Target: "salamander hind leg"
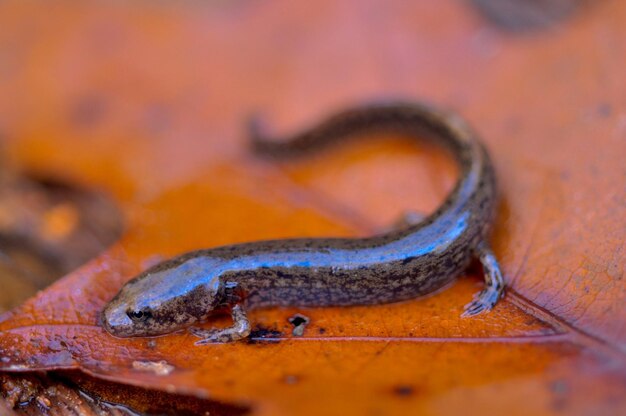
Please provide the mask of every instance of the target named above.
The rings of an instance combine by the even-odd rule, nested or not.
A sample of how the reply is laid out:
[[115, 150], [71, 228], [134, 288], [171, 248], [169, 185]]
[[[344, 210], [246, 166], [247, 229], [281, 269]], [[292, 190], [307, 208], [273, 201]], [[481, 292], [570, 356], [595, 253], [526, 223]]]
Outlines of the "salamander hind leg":
[[244, 309], [241, 305], [235, 305], [232, 309], [231, 313], [234, 324], [233, 326], [221, 329], [210, 329], [190, 328], [190, 332], [194, 335], [202, 339], [196, 342], [195, 345], [204, 345], [214, 343], [226, 343], [238, 341], [247, 337], [251, 332], [250, 324]]
[[471, 317], [489, 311], [495, 306], [499, 299], [503, 296], [505, 287], [501, 269], [495, 256], [488, 244], [483, 242], [476, 248], [476, 253], [483, 267], [485, 282], [485, 288], [480, 292], [475, 295], [473, 301], [466, 305], [462, 317]]

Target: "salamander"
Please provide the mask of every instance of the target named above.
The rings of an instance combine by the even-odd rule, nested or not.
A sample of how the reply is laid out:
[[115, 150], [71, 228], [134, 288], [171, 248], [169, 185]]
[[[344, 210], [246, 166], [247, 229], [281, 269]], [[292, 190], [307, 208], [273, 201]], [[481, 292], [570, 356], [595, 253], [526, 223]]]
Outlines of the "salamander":
[[[252, 330], [245, 311], [252, 308], [290, 306], [313, 307], [380, 304], [403, 301], [429, 294], [445, 286], [465, 270], [473, 259], [478, 259], [483, 266], [485, 286], [465, 308], [462, 316], [469, 317], [491, 310], [504, 293], [504, 282], [501, 270], [488, 241], [496, 210], [497, 194], [495, 173], [488, 153], [470, 127], [457, 115], [420, 102], [388, 102], [358, 105], [330, 116], [318, 124], [287, 139], [279, 140], [266, 134], [259, 120], [251, 123], [252, 148], [258, 153], [280, 158], [306, 155], [323, 146], [345, 139], [390, 132], [439, 145], [450, 153], [460, 167], [456, 184], [439, 208], [419, 222], [366, 238], [306, 238], [248, 242], [188, 252], [149, 268], [124, 285], [119, 292], [104, 308], [101, 321], [108, 332], [119, 337], [160, 335], [187, 328], [200, 339], [196, 344], [237, 341], [247, 337]], [[234, 325], [221, 329], [200, 329], [192, 325], [206, 320], [214, 310], [230, 311]]]

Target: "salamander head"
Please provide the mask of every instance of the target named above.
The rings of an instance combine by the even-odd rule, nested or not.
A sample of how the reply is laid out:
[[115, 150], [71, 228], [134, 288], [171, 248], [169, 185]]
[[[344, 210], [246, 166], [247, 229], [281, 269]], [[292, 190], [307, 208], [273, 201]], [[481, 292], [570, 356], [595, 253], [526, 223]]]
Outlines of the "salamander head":
[[196, 256], [184, 256], [161, 263], [149, 269], [127, 283], [105, 308], [102, 317], [102, 323], [106, 330], [112, 334], [120, 337], [161, 335], [181, 329], [205, 318], [218, 304], [219, 281], [216, 262]]

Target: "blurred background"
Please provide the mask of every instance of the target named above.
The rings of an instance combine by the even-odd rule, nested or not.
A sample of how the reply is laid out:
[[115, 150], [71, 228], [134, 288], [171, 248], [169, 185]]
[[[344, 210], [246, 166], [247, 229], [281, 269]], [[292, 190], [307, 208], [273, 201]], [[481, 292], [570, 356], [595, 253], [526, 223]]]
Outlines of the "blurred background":
[[[368, 1], [358, 4], [268, 2], [219, 0], [176, 2], [163, 1], [108, 4], [101, 2], [62, 2], [44, 6], [37, 2], [2, 2], [0, 17], [0, 133], [3, 168], [0, 174], [0, 226], [2, 275], [10, 289], [0, 295], [0, 308], [7, 310], [28, 296], [82, 263], [119, 238], [122, 220], [113, 203], [101, 194], [60, 178], [72, 174], [63, 170], [63, 157], [82, 159], [82, 165], [98, 163], [111, 181], [120, 176], [146, 175], [141, 157], [122, 167], [114, 155], [126, 146], [133, 149], [138, 141], [168, 142], [159, 171], [150, 173], [146, 180], [160, 181], [164, 175], [180, 175], [193, 161], [207, 159], [212, 152], [236, 152], [236, 142], [242, 139], [241, 122], [254, 111], [264, 110], [280, 123], [295, 126], [322, 113], [324, 109], [374, 97], [426, 97], [460, 109], [489, 101], [492, 73], [508, 74], [506, 68], [492, 70], [491, 66], [507, 64], [502, 51], [514, 42], [536, 43], [562, 29], [562, 20], [583, 17], [583, 0], [498, 1], [482, 0], [408, 4]], [[28, 159], [43, 158], [53, 167], [42, 174], [22, 167], [25, 152]], [[73, 148], [62, 157], [54, 143]]]

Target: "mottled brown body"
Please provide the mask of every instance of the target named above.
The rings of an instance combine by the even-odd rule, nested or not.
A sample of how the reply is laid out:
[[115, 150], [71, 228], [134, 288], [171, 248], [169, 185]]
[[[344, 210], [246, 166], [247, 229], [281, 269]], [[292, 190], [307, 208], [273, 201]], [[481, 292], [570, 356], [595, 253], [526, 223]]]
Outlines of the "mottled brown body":
[[407, 103], [385, 103], [362, 106], [335, 115], [319, 125], [286, 141], [269, 140], [260, 133], [258, 123], [253, 124], [253, 143], [256, 151], [278, 157], [305, 154], [322, 145], [363, 133], [390, 131], [406, 134], [419, 140], [431, 140], [447, 149], [459, 163], [460, 173], [456, 186], [438, 210], [417, 224], [379, 236], [359, 239], [296, 239], [253, 242], [190, 252], [149, 269], [125, 285], [104, 311], [104, 325], [111, 333], [121, 336], [155, 335], [173, 331], [203, 319], [215, 308], [233, 306], [234, 327], [219, 331], [194, 330], [195, 334], [205, 339], [199, 343], [232, 341], [248, 335], [249, 328], [244, 309], [255, 307], [296, 305], [303, 306], [362, 305], [395, 302], [431, 293], [453, 280], [475, 258], [479, 258], [485, 268], [486, 287], [467, 307], [464, 315], [471, 316], [491, 309], [502, 294], [504, 287], [498, 264], [488, 247], [487, 239], [496, 204], [496, 182], [491, 162], [485, 149], [465, 123], [456, 116], [421, 104]]

